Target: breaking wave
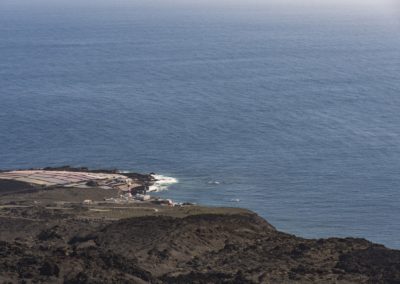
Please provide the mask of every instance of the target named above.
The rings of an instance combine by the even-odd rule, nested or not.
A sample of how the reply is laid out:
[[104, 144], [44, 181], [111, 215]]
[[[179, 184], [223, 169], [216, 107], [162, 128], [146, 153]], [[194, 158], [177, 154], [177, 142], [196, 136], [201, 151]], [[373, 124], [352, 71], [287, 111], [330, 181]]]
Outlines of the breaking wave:
[[148, 191], [151, 192], [157, 192], [165, 190], [167, 190], [170, 185], [178, 183], [178, 179], [171, 177], [160, 175], [155, 174], [153, 175], [152, 175], [155, 180], [154, 184], [149, 187]]

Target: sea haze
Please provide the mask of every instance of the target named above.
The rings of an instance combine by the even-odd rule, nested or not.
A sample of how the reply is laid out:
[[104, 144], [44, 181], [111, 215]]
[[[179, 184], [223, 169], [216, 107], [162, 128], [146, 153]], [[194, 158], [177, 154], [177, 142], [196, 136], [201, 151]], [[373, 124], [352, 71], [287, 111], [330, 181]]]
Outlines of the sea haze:
[[112, 5], [104, 1], [97, 5], [94, 0], [83, 5], [4, 0], [0, 5], [0, 169], [9, 169], [69, 164], [74, 166], [115, 167], [126, 170], [154, 172], [179, 179], [179, 183], [160, 194], [178, 201], [187, 201], [210, 205], [239, 206], [254, 210], [281, 230], [306, 237], [351, 236], [362, 237], [400, 249], [400, 36], [398, 7], [382, 4], [378, 8], [338, 5], [334, 7], [293, 4], [240, 5], [239, 1], [222, 5], [154, 4], [141, 5], [125, 1]]

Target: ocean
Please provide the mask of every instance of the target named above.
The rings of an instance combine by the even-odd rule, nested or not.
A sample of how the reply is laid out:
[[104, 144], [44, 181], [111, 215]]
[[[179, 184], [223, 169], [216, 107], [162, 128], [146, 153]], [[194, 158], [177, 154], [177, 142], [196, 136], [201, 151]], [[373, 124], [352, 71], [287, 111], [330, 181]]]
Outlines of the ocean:
[[363, 237], [393, 248], [400, 248], [400, 20], [396, 9], [358, 9], [354, 7], [298, 7], [290, 6], [192, 5], [109, 4], [43, 4], [4, 0], [0, 4], [0, 169], [8, 169], [68, 165], [157, 173], [179, 180], [158, 194], [163, 197], [206, 205], [244, 207], [255, 211], [280, 230], [308, 238], [339, 236]]

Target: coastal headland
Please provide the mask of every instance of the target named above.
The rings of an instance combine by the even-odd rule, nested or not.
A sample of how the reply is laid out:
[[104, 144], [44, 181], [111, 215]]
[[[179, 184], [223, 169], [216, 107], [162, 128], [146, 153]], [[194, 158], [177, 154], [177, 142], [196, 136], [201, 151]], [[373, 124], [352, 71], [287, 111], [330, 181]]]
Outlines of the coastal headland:
[[0, 172], [0, 283], [234, 283], [400, 283], [400, 251], [390, 249], [363, 239], [348, 238], [306, 239], [281, 232], [256, 214], [246, 209], [207, 207], [186, 203], [175, 203], [171, 200], [158, 198], [148, 190], [158, 181], [154, 174], [127, 173], [116, 170], [90, 170], [86, 168], [61, 167]]

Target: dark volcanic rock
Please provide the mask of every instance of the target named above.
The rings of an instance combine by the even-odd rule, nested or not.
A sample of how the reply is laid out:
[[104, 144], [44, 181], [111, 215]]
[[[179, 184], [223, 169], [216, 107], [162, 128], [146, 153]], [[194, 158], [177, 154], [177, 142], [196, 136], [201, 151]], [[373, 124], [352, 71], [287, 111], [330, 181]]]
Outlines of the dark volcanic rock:
[[48, 276], [53, 276], [58, 277], [59, 275], [59, 270], [60, 272], [58, 265], [53, 262], [51, 260], [49, 261], [45, 261], [43, 265], [40, 267], [39, 271], [41, 275]]
[[85, 184], [88, 186], [95, 187], [99, 186], [98, 182], [94, 180], [90, 180], [92, 181], [89, 181]]
[[[28, 235], [24, 232], [18, 240], [0, 241], [0, 282], [16, 282], [29, 281], [39, 283], [49, 282], [54, 283], [400, 283], [400, 251], [391, 250], [364, 240], [351, 238], [344, 239], [336, 238], [316, 240], [303, 239], [280, 232], [257, 215], [243, 212], [235, 214], [197, 214], [181, 218], [162, 216], [137, 217], [106, 223], [89, 223], [82, 220], [69, 220], [60, 218], [55, 214], [57, 226], [50, 226], [45, 222], [36, 222], [37, 233]], [[33, 227], [17, 226], [19, 232], [27, 228], [30, 232]], [[11, 220], [15, 223], [19, 223], [19, 218]]]
[[400, 253], [397, 251], [392, 251], [387, 249], [382, 246], [371, 246], [366, 249], [354, 251], [341, 255], [338, 262], [337, 267], [342, 269], [348, 273], [355, 273], [368, 275], [370, 281], [376, 283], [380, 281], [386, 283], [400, 283]]
[[53, 239], [61, 239], [61, 235], [57, 233], [56, 226], [55, 228], [47, 229], [46, 229], [42, 231], [38, 234], [37, 238], [42, 241], [45, 241]]
[[233, 274], [219, 273], [209, 272], [201, 273], [197, 273], [192, 272], [183, 275], [179, 275], [175, 277], [171, 276], [166, 276], [161, 278], [162, 282], [166, 283], [177, 284], [188, 284], [186, 283], [201, 284], [213, 283], [224, 284], [255, 284], [255, 282], [248, 280], [240, 273]]
[[[127, 219], [111, 224], [95, 234], [98, 245], [131, 260], [133, 256], [142, 269], [149, 272], [155, 278], [167, 283], [216, 283], [307, 282], [333, 283], [338, 282], [381, 283], [400, 281], [399, 272], [400, 252], [378, 246], [361, 239], [306, 240], [279, 232], [261, 218], [254, 214], [222, 215], [209, 215], [189, 216], [185, 218], [157, 217], [147, 217]], [[364, 257], [375, 260], [365, 261]]]
[[26, 192], [24, 193], [32, 192], [36, 190], [36, 187], [28, 183], [17, 181], [0, 179], [0, 195], [5, 194], [15, 193], [19, 193]]

